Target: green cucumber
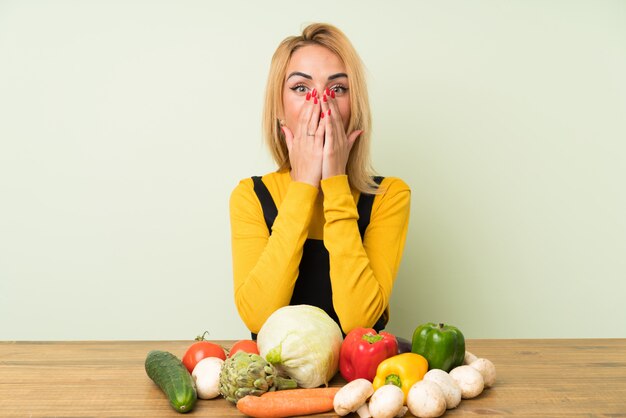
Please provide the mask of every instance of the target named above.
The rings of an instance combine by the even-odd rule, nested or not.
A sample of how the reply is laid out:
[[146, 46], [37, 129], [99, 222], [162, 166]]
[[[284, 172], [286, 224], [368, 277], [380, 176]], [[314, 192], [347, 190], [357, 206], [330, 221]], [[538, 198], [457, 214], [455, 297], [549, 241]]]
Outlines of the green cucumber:
[[169, 352], [157, 350], [153, 350], [148, 353], [145, 363], [145, 369], [149, 377], [158, 385], [168, 398], [171, 405], [177, 412], [186, 413], [192, 410], [196, 403], [197, 399], [197, 394], [194, 381], [188, 370], [178, 358]]

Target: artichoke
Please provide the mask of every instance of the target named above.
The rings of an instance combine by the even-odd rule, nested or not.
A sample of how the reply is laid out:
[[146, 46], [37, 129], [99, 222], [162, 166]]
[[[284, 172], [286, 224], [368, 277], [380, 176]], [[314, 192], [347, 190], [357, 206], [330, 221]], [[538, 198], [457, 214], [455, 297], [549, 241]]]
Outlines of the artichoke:
[[271, 391], [297, 388], [297, 383], [293, 379], [280, 377], [274, 367], [259, 355], [239, 351], [234, 356], [227, 359], [224, 363], [220, 372], [219, 387], [220, 393], [229, 401], [236, 404], [238, 400], [247, 395], [252, 395], [259, 396], [266, 392]]

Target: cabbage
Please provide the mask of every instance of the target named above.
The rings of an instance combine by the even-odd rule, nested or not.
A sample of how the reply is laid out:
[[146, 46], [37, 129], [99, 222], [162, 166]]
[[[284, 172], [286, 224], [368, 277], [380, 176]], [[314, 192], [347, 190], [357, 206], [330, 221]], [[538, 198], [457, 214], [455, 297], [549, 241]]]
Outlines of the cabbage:
[[258, 333], [257, 340], [260, 355], [276, 367], [280, 374], [291, 377], [303, 388], [312, 388], [328, 384], [338, 370], [340, 348], [343, 340], [342, 332], [336, 322], [322, 309], [308, 305], [294, 305], [283, 307], [275, 311], [266, 321]]

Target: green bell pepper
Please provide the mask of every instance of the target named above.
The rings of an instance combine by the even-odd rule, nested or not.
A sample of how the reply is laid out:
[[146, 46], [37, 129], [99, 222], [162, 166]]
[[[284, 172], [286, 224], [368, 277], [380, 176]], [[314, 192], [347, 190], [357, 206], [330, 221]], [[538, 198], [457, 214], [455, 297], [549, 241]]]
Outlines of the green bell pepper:
[[453, 326], [443, 324], [427, 323], [419, 326], [415, 329], [412, 340], [412, 352], [419, 354], [426, 358], [429, 365], [429, 369], [440, 369], [448, 372], [454, 368], [463, 364], [465, 353], [465, 340], [463, 335], [459, 329]]

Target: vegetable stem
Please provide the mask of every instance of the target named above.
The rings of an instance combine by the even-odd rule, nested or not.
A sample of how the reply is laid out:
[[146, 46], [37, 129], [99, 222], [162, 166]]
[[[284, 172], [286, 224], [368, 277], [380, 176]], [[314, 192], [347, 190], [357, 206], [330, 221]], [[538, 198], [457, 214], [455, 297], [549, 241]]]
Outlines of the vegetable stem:
[[388, 375], [385, 380], [385, 384], [391, 384], [396, 386], [400, 388], [402, 388], [401, 377], [395, 374], [390, 374], [392, 375]]
[[382, 335], [378, 334], [374, 335], [374, 334], [369, 333], [367, 334], [362, 335], [362, 340], [366, 341], [371, 344], [373, 344], [377, 342], [382, 340], [384, 338]]
[[195, 341], [206, 341], [205, 335], [209, 334], [209, 332], [208, 331], [204, 331], [204, 333], [202, 335], [196, 336]]
[[290, 378], [284, 378], [277, 376], [276, 375], [275, 379], [276, 389], [279, 390], [295, 389], [298, 386], [296, 381]]

